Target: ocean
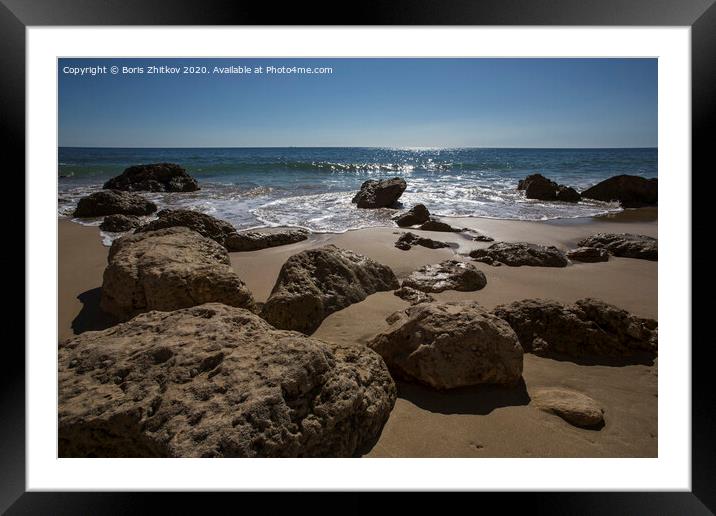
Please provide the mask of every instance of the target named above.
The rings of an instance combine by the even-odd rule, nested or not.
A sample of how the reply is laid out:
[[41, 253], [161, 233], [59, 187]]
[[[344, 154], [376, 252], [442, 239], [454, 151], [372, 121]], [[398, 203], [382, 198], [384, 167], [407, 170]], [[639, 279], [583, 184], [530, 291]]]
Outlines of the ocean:
[[[423, 202], [433, 215], [481, 217], [524, 220], [544, 220], [593, 216], [622, 210], [617, 204], [586, 200], [576, 204], [529, 200], [516, 190], [518, 180], [536, 171], [559, 183], [574, 187], [580, 191], [613, 175], [624, 174], [657, 177], [658, 150], [654, 148], [618, 149], [535, 149], [475, 148], [438, 149], [340, 148], [80, 148], [61, 147], [58, 151], [58, 214], [70, 215], [79, 198], [99, 189], [105, 181], [132, 165], [159, 162], [177, 162], [199, 181], [202, 190], [190, 193], [144, 193], [162, 208], [177, 207], [195, 209], [228, 221], [239, 229], [284, 225], [304, 227], [315, 232], [343, 232], [351, 229], [388, 225], [396, 209], [358, 210], [350, 201], [364, 180], [400, 176], [406, 179], [408, 187], [401, 200], [405, 208]], [[92, 220], [83, 223], [96, 224], [100, 222]]]

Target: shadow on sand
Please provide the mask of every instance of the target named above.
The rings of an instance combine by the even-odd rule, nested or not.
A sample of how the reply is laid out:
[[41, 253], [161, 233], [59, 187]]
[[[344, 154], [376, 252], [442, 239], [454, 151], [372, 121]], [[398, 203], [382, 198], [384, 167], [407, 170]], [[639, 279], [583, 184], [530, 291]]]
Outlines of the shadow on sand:
[[116, 324], [117, 320], [101, 310], [100, 306], [101, 288], [99, 287], [81, 293], [77, 298], [84, 305], [79, 313], [72, 322], [71, 326], [75, 334], [79, 334], [88, 331], [95, 331], [105, 329]]
[[598, 366], [620, 367], [632, 365], [638, 365], [653, 366], [657, 356], [656, 354], [643, 351], [644, 352], [636, 352], [630, 355], [621, 357], [599, 356], [593, 356], [587, 355], [579, 357], [551, 352], [552, 353], [532, 353], [536, 356], [562, 362], [571, 362], [578, 365], [585, 366]]

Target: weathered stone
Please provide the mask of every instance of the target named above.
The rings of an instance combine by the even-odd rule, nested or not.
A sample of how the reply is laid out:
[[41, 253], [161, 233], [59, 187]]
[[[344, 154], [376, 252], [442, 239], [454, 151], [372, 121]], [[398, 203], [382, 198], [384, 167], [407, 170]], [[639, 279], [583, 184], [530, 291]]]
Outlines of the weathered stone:
[[495, 239], [489, 236], [480, 234], [480, 235], [475, 236], [472, 241], [487, 242], [493, 242], [494, 240]]
[[402, 234], [395, 243], [395, 247], [404, 250], [409, 250], [413, 246], [417, 245], [432, 249], [445, 248], [450, 247], [449, 243], [434, 240], [427, 238], [421, 237], [411, 232], [407, 232]]
[[454, 260], [447, 260], [438, 264], [426, 265], [411, 273], [402, 283], [402, 287], [408, 287], [425, 292], [436, 293], [447, 290], [468, 291], [476, 291], [484, 288], [487, 282], [485, 275], [471, 263]]
[[394, 291], [394, 295], [395, 295], [408, 302], [412, 305], [415, 305], [428, 302], [431, 302], [435, 300], [432, 296], [426, 293], [416, 289], [404, 286]]
[[422, 224], [419, 228], [420, 230], [442, 232], [460, 232], [463, 230], [449, 225], [449, 224], [432, 219]]
[[383, 180], [369, 180], [364, 182], [361, 186], [360, 191], [353, 197], [352, 202], [357, 204], [357, 208], [376, 208], [389, 207], [395, 204], [407, 187], [407, 184], [404, 179], [395, 176], [395, 178]]
[[103, 188], [130, 191], [175, 192], [189, 192], [199, 190], [197, 181], [187, 173], [185, 169], [176, 164], [168, 163], [157, 163], [153, 164], [139, 165], [129, 167], [121, 174], [109, 180], [104, 184]]
[[541, 174], [533, 174], [518, 182], [518, 190], [525, 190], [525, 197], [529, 199], [546, 200], [548, 201], [557, 200], [565, 202], [580, 202], [581, 196], [574, 188], [563, 185], [559, 185]]
[[638, 176], [628, 175], [619, 175], [607, 179], [593, 186], [582, 192], [582, 197], [605, 201], [619, 201], [623, 207], [632, 208], [657, 205], [658, 201], [658, 183], [656, 178], [649, 179]]
[[424, 223], [430, 219], [430, 214], [427, 208], [422, 204], [417, 204], [407, 212], [400, 215], [394, 218], [398, 226], [402, 227], [406, 227]]
[[569, 264], [565, 253], [553, 246], [544, 246], [522, 242], [498, 242], [484, 249], [476, 249], [470, 252], [469, 256], [478, 261], [493, 265], [500, 263], [511, 266], [565, 267]]
[[567, 256], [570, 260], [574, 261], [594, 263], [595, 262], [604, 262], [609, 260], [609, 253], [604, 249], [593, 247], [578, 247], [580, 248], [573, 249], [567, 252]]
[[556, 200], [566, 202], [570, 202], [575, 203], [581, 201], [581, 196], [574, 188], [562, 185], [559, 185], [556, 192]]
[[605, 233], [599, 233], [579, 241], [578, 245], [584, 247], [592, 247], [604, 249], [614, 256], [622, 257], [643, 259], [653, 261], [658, 261], [658, 240], [652, 237], [641, 235], [623, 233], [619, 234]]
[[235, 228], [229, 223], [198, 211], [183, 209], [166, 209], [158, 212], [158, 218], [144, 225], [136, 231], [138, 233], [157, 230], [172, 227], [186, 227], [193, 230], [202, 235], [215, 241], [221, 245], [226, 246], [226, 238], [237, 232]]
[[544, 411], [558, 416], [572, 425], [585, 428], [600, 428], [604, 426], [604, 410], [596, 401], [582, 393], [564, 389], [551, 388], [549, 389], [541, 389], [531, 394], [531, 400], [537, 407]]
[[296, 243], [307, 239], [309, 235], [308, 230], [297, 228], [272, 228], [264, 230], [240, 231], [229, 236], [226, 241], [226, 246], [230, 251], [235, 252], [251, 251]]
[[157, 205], [138, 194], [113, 190], [103, 190], [89, 195], [80, 199], [74, 212], [74, 217], [100, 217], [117, 214], [138, 216], [151, 214], [157, 210]]
[[114, 232], [126, 232], [136, 228], [142, 223], [138, 217], [130, 215], [115, 214], [106, 216], [100, 226], [101, 231]]

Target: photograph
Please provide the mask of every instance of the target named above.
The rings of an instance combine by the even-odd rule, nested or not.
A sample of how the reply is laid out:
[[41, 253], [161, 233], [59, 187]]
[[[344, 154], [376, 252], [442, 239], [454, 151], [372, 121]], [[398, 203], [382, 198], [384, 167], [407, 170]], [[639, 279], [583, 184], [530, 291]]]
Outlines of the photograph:
[[660, 458], [658, 408], [658, 298], [659, 58], [653, 57], [57, 57], [57, 454], [59, 458]]

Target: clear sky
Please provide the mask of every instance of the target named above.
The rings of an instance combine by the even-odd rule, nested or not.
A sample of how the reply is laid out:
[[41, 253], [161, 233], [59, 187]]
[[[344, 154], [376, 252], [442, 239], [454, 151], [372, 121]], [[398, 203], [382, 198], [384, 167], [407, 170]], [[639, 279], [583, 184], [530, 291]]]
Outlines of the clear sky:
[[[657, 59], [279, 59], [60, 59], [59, 64], [59, 145], [64, 146], [112, 147], [227, 147], [306, 146], [453, 147], [657, 147]], [[185, 66], [227, 67], [232, 66], [264, 67], [264, 74], [111, 74], [110, 66], [120, 67]], [[268, 66], [332, 67], [332, 74], [266, 74]], [[107, 66], [106, 73], [81, 76], [63, 72], [67, 67]]]

